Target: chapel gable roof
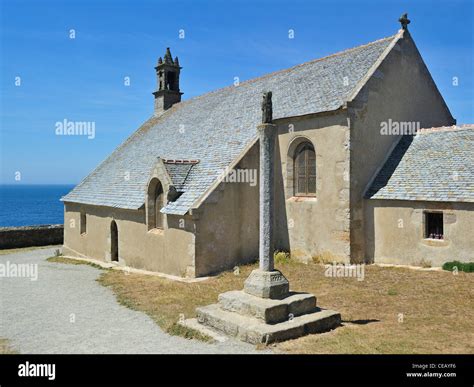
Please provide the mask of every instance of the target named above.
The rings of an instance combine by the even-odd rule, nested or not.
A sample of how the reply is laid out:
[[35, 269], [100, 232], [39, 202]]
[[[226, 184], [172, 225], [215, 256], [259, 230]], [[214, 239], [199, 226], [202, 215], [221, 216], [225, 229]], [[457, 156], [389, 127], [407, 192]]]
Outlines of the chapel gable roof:
[[170, 159], [199, 159], [199, 163], [186, 167], [167, 166], [170, 175], [174, 175], [181, 183], [182, 193], [176, 201], [169, 203], [162, 209], [163, 213], [182, 215], [196, 206], [211, 189], [229, 166], [256, 142], [256, 127], [261, 121], [261, 96], [264, 91], [273, 91], [273, 120], [337, 110], [350, 100], [402, 35], [401, 31], [396, 35], [290, 68], [208, 93], [176, 104], [157, 117], [152, 117], [67, 195], [61, 200], [68, 202], [132, 209], [139, 209], [145, 203], [146, 183], [158, 157], [165, 155]]

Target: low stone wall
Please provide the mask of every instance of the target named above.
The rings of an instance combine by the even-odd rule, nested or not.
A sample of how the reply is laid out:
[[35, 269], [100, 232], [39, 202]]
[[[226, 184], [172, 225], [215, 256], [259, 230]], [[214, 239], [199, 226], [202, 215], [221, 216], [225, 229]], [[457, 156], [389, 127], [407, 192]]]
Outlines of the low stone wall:
[[33, 226], [11, 227], [0, 227], [0, 249], [5, 249], [27, 247], [35, 246], [56, 245], [63, 244], [64, 225], [60, 224], [55, 225], [43, 225]]

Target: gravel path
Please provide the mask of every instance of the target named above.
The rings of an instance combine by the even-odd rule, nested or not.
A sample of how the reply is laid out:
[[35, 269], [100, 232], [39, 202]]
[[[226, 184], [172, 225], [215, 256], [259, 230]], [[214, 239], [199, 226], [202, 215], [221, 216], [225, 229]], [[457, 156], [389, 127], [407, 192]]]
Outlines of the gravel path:
[[29, 278], [0, 278], [0, 338], [9, 339], [12, 348], [21, 353], [176, 353], [184, 354], [195, 353], [262, 353], [250, 345], [236, 340], [230, 339], [222, 343], [209, 344], [166, 334], [144, 313], [133, 311], [119, 304], [111, 290], [95, 282], [102, 271], [87, 265], [72, 265], [46, 262], [45, 259], [53, 255], [55, 248], [44, 248], [0, 256], [0, 265], [15, 264], [37, 264], [38, 279], [34, 281]]

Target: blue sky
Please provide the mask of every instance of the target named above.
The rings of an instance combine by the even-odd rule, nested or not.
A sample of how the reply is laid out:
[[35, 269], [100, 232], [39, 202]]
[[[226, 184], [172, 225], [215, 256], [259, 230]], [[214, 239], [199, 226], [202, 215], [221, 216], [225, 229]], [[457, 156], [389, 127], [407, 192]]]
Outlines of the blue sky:
[[[0, 139], [1, 153], [0, 184], [47, 184], [78, 183], [153, 113], [153, 98], [156, 82], [154, 66], [158, 57], [163, 55], [166, 47], [179, 57], [182, 66], [181, 87], [184, 100], [231, 84], [237, 76], [242, 81], [394, 34], [400, 28], [397, 20], [401, 13], [408, 12], [411, 22], [409, 29], [434, 79], [458, 123], [474, 123], [473, 100], [473, 4], [471, 0], [422, 1], [418, 0], [304, 1], [153, 1], [149, 0], [41, 1], [1, 0], [0, 69], [1, 74]], [[65, 120], [95, 122], [95, 139], [89, 139], [85, 136], [56, 136], [54, 123]], [[294, 29], [294, 39], [289, 39], [287, 32]], [[452, 77], [458, 77], [459, 85], [453, 86]], [[124, 84], [124, 77], [130, 77], [130, 87]], [[16, 172], [21, 172], [21, 181], [15, 181]], [[179, 30], [184, 30], [184, 40], [179, 37]], [[75, 31], [75, 39], [70, 38], [71, 29]]]

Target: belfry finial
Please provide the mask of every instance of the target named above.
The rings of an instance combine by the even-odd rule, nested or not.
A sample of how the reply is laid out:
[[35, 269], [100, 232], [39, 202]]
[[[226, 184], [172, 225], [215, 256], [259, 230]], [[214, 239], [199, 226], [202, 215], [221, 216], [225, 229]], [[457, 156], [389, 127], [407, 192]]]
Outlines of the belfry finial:
[[168, 64], [173, 64], [173, 60], [172, 57], [169, 46], [166, 50], [166, 52], [164, 58], [164, 62]]

